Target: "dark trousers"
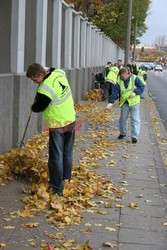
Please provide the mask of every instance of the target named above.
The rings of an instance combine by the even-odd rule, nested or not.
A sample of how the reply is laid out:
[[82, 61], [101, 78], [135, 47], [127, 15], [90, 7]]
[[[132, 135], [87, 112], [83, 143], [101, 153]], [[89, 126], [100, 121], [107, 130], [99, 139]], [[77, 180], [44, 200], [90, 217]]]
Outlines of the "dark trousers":
[[63, 191], [63, 180], [66, 179], [70, 180], [71, 178], [72, 166], [72, 162], [73, 148], [75, 136], [75, 122], [63, 128], [56, 129], [49, 131], [49, 159], [48, 163], [49, 171], [49, 178], [50, 186], [53, 190], [53, 192], [59, 194], [57, 195], [62, 195]]
[[112, 94], [112, 86], [113, 84], [107, 81], [106, 81], [103, 95], [102, 99], [106, 100], [108, 97], [109, 96]]

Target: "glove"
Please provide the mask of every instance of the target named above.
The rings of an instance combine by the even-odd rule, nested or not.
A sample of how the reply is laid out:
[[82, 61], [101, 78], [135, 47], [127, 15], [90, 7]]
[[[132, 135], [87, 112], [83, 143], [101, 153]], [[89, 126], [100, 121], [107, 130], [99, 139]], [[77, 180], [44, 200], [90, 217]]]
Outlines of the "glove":
[[112, 103], [108, 103], [106, 107], [106, 109], [112, 109], [110, 108], [114, 105]]
[[133, 97], [137, 95], [136, 94], [135, 92], [132, 92], [130, 96], [131, 99]]

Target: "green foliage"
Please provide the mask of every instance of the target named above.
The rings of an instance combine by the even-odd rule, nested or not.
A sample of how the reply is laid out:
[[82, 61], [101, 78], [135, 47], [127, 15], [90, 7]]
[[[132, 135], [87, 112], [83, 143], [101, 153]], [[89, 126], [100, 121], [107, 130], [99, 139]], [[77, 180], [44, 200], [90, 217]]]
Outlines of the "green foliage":
[[[67, 0], [67, 2], [73, 2], [77, 10], [81, 10], [84, 14], [88, 16], [89, 20], [92, 22], [106, 34], [115, 42], [120, 46], [124, 48], [124, 44], [126, 36], [127, 15], [128, 9], [128, 0]], [[134, 38], [135, 22], [137, 19], [137, 27], [138, 25], [137, 33], [137, 37], [141, 37], [147, 29], [146, 24], [145, 26], [145, 21], [151, 0], [133, 0], [133, 4], [131, 32], [131, 43], [133, 43]]]

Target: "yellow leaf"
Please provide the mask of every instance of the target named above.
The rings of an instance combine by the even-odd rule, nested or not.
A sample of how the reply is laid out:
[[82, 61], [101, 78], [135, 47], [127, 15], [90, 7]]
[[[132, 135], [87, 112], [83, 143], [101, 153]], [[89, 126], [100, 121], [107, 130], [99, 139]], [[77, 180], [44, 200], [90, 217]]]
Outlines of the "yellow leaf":
[[67, 248], [71, 247], [75, 242], [75, 240], [71, 239], [66, 242], [62, 244], [64, 245], [63, 246]]
[[5, 226], [2, 228], [7, 229], [14, 229], [16, 227], [14, 226]]
[[74, 194], [74, 190], [66, 188], [63, 190], [63, 195], [66, 197], [72, 196]]
[[106, 232], [107, 231], [114, 232], [116, 231], [116, 229], [109, 227], [105, 227]]
[[109, 213], [106, 211], [98, 211], [99, 214], [103, 215], [107, 215]]
[[87, 241], [83, 246], [83, 250], [93, 250], [89, 245], [89, 241]]
[[143, 198], [143, 196], [144, 195], [140, 194], [135, 197], [139, 198]]
[[129, 208], [130, 207], [134, 209], [139, 209], [138, 205], [137, 204], [137, 203], [132, 202], [129, 204]]
[[44, 248], [48, 247], [47, 246], [47, 244], [45, 243], [41, 243], [41, 247]]
[[18, 212], [18, 216], [25, 218], [31, 218], [35, 216], [31, 214], [30, 211], [26, 210], [25, 210]]
[[66, 224], [70, 225], [71, 222], [71, 218], [68, 216], [67, 216], [63, 219], [68, 223]]
[[27, 223], [21, 225], [24, 227], [28, 227], [31, 228], [36, 227], [41, 223], [35, 222], [31, 222]]
[[116, 204], [116, 208], [124, 208], [125, 206], [121, 204]]
[[28, 243], [30, 244], [30, 245], [36, 248], [38, 247], [38, 244], [36, 242], [32, 241]]
[[6, 243], [0, 242], [0, 247], [6, 247]]
[[83, 250], [83, 246], [81, 245], [77, 245], [75, 249], [78, 250]]
[[104, 206], [106, 208], [112, 208], [112, 204], [110, 203], [105, 203]]
[[162, 225], [167, 226], [167, 222], [166, 222]]

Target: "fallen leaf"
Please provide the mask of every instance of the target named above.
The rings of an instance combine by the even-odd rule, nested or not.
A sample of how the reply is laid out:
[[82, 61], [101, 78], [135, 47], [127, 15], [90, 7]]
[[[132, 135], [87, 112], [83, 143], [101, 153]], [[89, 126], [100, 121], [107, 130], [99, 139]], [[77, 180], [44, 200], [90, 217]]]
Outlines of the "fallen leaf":
[[116, 204], [116, 208], [124, 208], [125, 206], [121, 204]]
[[14, 229], [16, 227], [14, 226], [5, 226], [2, 228], [7, 229]]
[[103, 215], [107, 215], [109, 213], [106, 211], [98, 211], [99, 214]]
[[85, 223], [86, 228], [87, 227], [90, 227], [91, 225], [91, 223]]
[[83, 250], [93, 250], [89, 245], [89, 239], [83, 246]]
[[0, 242], [0, 247], [6, 247], [6, 243], [2, 242]]
[[31, 222], [27, 223], [21, 225], [24, 227], [33, 228], [33, 227], [37, 227], [40, 223], [36, 222]]
[[145, 200], [145, 202], [149, 203], [153, 202], [150, 200]]
[[106, 232], [107, 231], [114, 232], [117, 230], [115, 228], [107, 227], [105, 227]]
[[139, 209], [138, 205], [136, 204], [138, 203], [131, 202], [129, 205], [130, 208], [135, 209]]
[[102, 225], [104, 224], [97, 223], [93, 224], [98, 227], [104, 226]]
[[144, 195], [140, 194], [135, 197], [139, 198], [143, 198], [143, 196]]
[[116, 246], [116, 244], [113, 244], [109, 242], [105, 242], [104, 241], [103, 246], [113, 248], [117, 247]]

